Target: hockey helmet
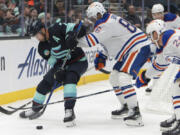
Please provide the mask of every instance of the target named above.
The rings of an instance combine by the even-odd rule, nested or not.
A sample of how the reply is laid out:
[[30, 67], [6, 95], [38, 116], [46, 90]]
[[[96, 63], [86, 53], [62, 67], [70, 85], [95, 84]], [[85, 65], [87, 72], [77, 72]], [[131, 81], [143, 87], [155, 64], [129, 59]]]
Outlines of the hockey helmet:
[[87, 17], [89, 18], [93, 18], [97, 19], [97, 15], [99, 12], [102, 16], [106, 11], [102, 3], [98, 2], [94, 2], [90, 5], [89, 6], [86, 12], [87, 13]]
[[[159, 40], [161, 34], [166, 31], [166, 29], [165, 22], [159, 19], [155, 20], [154, 20], [150, 22], [147, 26], [146, 31], [147, 34], [150, 35], [150, 39], [151, 38], [153, 42], [155, 42], [158, 47], [157, 41]], [[157, 32], [157, 37], [158, 35], [157, 39], [154, 39], [153, 36], [153, 32]]]
[[164, 8], [162, 4], [154, 4], [152, 8], [152, 14], [157, 13], [164, 12]]

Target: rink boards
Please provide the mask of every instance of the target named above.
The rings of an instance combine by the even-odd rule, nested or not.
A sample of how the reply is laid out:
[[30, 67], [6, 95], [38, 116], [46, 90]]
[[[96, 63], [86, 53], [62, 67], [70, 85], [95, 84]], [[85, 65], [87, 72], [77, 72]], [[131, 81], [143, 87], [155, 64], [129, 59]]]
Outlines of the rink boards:
[[[0, 43], [0, 83], [1, 81], [0, 90], [0, 105], [5, 104], [19, 100], [21, 100], [33, 97], [37, 84], [42, 80], [43, 76], [47, 73], [50, 68], [46, 61], [41, 58], [38, 53], [37, 48], [38, 44], [37, 39], [33, 38], [31, 39], [9, 40], [1, 40]], [[97, 51], [102, 49], [99, 47], [95, 47], [93, 48], [84, 48], [87, 57], [89, 62], [89, 70], [88, 72], [84, 74], [79, 83], [79, 85], [85, 84], [91, 82], [108, 79], [108, 75], [98, 72], [93, 68], [92, 68], [94, 64], [93, 63], [95, 54]], [[109, 60], [107, 63], [108, 70], [111, 70], [113, 60]]]

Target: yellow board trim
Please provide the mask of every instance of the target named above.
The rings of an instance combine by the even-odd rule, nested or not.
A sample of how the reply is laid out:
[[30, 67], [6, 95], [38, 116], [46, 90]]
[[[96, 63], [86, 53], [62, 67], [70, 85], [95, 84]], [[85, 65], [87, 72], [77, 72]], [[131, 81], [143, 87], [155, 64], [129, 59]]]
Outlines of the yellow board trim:
[[[31, 98], [33, 97], [36, 90], [36, 87], [32, 87], [34, 88], [30, 88], [22, 90], [17, 91], [4, 94], [1, 94], [0, 97], [0, 105], [8, 104], [14, 102], [19, 101], [17, 100], [22, 100], [26, 99]], [[97, 74], [93, 75], [90, 75], [82, 77], [81, 78], [78, 84], [79, 85], [83, 85], [88, 83], [93, 82], [104, 80], [107, 80], [109, 77], [109, 75], [103, 74]], [[59, 90], [61, 90], [64, 88], [61, 88], [63, 87], [59, 88], [55, 91]]]

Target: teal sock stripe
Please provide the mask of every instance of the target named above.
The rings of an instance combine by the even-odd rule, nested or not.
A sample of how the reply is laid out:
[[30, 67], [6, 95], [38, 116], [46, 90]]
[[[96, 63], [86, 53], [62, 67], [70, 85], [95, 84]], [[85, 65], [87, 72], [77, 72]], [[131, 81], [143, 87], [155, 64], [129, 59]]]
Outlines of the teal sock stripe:
[[83, 57], [78, 61], [86, 61], [87, 59], [87, 57], [85, 56]]
[[77, 93], [76, 84], [68, 84], [64, 85], [64, 98], [71, 97], [76, 97], [77, 95]]
[[53, 47], [52, 50], [55, 51], [60, 50], [61, 49], [61, 45], [56, 46], [58, 47]]
[[36, 91], [35, 95], [34, 96], [33, 101], [37, 102], [35, 103], [43, 104], [45, 100], [46, 96], [41, 94], [40, 93]]

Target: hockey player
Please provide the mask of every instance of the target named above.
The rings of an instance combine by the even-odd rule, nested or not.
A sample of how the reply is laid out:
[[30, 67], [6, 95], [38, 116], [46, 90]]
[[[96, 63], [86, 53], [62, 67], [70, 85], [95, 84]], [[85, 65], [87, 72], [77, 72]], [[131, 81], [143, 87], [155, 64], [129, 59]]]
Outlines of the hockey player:
[[[180, 29], [180, 17], [175, 14], [169, 13], [164, 13], [164, 8], [162, 4], [155, 4], [154, 6], [153, 4], [152, 11], [152, 15], [154, 20], [156, 19], [160, 19], [164, 21], [165, 21], [166, 27], [168, 29]], [[148, 86], [150, 87], [146, 89], [146, 92], [149, 93], [151, 92], [153, 88], [156, 84], [159, 81], [156, 81], [160, 78], [158, 77], [159, 76], [155, 77], [151, 80], [153, 81], [151, 85], [152, 86]]]
[[150, 54], [150, 47], [151, 41], [147, 38], [146, 34], [139, 29], [122, 18], [113, 14], [107, 13], [102, 4], [98, 2], [94, 2], [88, 7], [87, 11], [87, 15], [91, 20], [95, 22], [95, 27], [93, 32], [89, 34], [78, 40], [78, 46], [88, 47], [92, 47], [98, 45], [104, 46], [104, 51], [96, 55], [95, 64], [96, 69], [100, 69], [105, 66], [107, 57], [111, 56], [116, 59], [116, 62], [111, 73], [110, 77], [110, 81], [115, 91], [115, 93], [121, 104], [120, 110], [112, 111], [112, 118], [122, 118], [126, 113], [126, 117], [124, 117], [124, 120], [127, 125], [139, 126], [143, 126], [142, 118], [139, 109], [135, 90], [133, 85], [131, 82], [132, 78], [136, 78], [137, 74], [138, 74], [139, 70], [146, 61]]
[[169, 29], [180, 29], [180, 17], [178, 15], [171, 13], [164, 13], [164, 8], [162, 4], [155, 4], [154, 6], [153, 4], [152, 11], [152, 15], [154, 20], [156, 19], [160, 19], [164, 21], [166, 25], [166, 28]]
[[[164, 21], [160, 20], [154, 20], [148, 25], [146, 30], [155, 44], [157, 45], [157, 54], [158, 52], [156, 59], [153, 61], [151, 66], [146, 70], [141, 73], [138, 77], [136, 81], [136, 85], [137, 87], [141, 87], [147, 85], [150, 79], [164, 71], [168, 66], [171, 63], [175, 64], [180, 65], [180, 30], [176, 29], [177, 30], [166, 30]], [[162, 122], [160, 123], [161, 128], [166, 128], [167, 131], [165, 131], [161, 134], [166, 135], [179, 135], [180, 133], [180, 107], [179, 103], [180, 99], [180, 72], [179, 70], [175, 78], [172, 90], [173, 95], [172, 96], [172, 101], [174, 108], [174, 114], [172, 118]]]
[[[47, 94], [51, 91], [53, 86], [56, 82], [61, 83], [64, 87], [64, 99], [75, 98], [77, 94], [76, 86], [81, 76], [86, 70], [88, 66], [87, 58], [86, 57], [84, 51], [80, 48], [78, 47], [74, 49], [69, 46], [69, 44], [77, 44], [76, 40], [74, 36], [76, 27], [76, 25], [71, 23], [66, 24], [64, 23], [58, 22], [53, 25], [53, 26], [46, 30], [45, 28], [41, 28], [41, 30], [36, 34], [36, 38], [40, 41], [38, 49], [39, 53], [44, 59], [48, 61], [52, 68], [48, 72], [44, 77], [42, 81], [38, 84], [33, 100], [32, 109], [25, 111], [21, 112], [20, 115], [21, 118], [31, 118], [34, 114], [39, 112], [42, 108], [43, 107], [38, 107], [38, 106], [43, 104], [45, 100]], [[75, 121], [74, 123], [75, 117], [74, 108], [76, 100], [72, 99], [70, 100], [66, 100], [64, 104], [65, 109], [65, 113], [64, 122], [65, 123], [67, 127], [75, 125]], [[79, 38], [86, 34], [84, 27], [83, 26], [77, 37], [78, 38]], [[64, 70], [60, 70], [64, 60], [64, 58], [65, 60], [68, 54], [68, 60], [65, 65]], [[70, 48], [71, 52], [69, 53]]]

